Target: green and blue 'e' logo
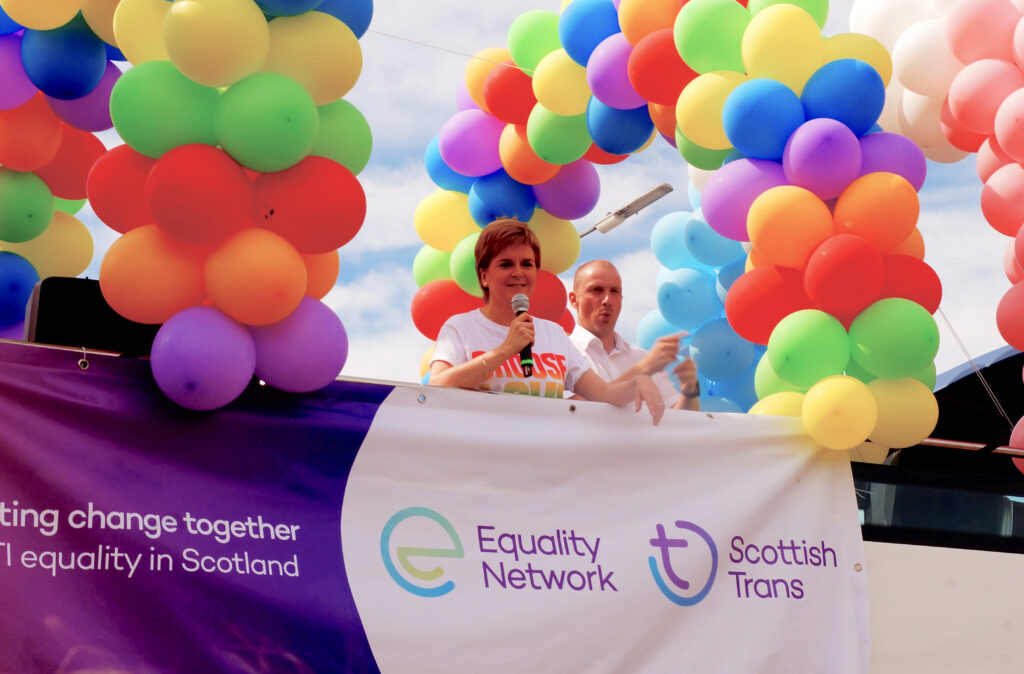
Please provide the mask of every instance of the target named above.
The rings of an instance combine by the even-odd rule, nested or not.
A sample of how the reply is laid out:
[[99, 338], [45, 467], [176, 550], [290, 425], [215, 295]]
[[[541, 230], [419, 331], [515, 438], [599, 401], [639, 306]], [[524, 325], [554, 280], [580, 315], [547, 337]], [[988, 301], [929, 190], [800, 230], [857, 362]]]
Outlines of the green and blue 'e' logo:
[[451, 591], [456, 586], [450, 580], [436, 587], [424, 587], [414, 584], [401, 575], [391, 559], [390, 548], [391, 535], [398, 524], [412, 517], [425, 517], [439, 524], [449, 536], [452, 545], [450, 549], [398, 546], [395, 551], [395, 556], [403, 569], [412, 577], [427, 582], [434, 581], [442, 577], [445, 570], [440, 566], [427, 570], [422, 570], [416, 567], [408, 560], [412, 557], [433, 558], [462, 558], [464, 554], [462, 543], [455, 529], [444, 517], [434, 510], [423, 507], [410, 507], [399, 511], [388, 520], [382, 531], [380, 543], [382, 557], [386, 570], [400, 587], [415, 595], [425, 597], [439, 597]]

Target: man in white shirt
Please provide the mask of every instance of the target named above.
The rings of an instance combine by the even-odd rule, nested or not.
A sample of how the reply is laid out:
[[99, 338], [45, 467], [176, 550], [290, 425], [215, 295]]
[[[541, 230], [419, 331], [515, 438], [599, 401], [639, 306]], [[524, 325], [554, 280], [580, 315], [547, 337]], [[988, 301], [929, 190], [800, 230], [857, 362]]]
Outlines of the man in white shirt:
[[570, 303], [577, 313], [577, 324], [571, 336], [573, 342], [587, 358], [595, 372], [609, 382], [633, 377], [639, 374], [650, 375], [661, 391], [667, 405], [676, 409], [699, 410], [699, 387], [694, 362], [687, 357], [672, 370], [680, 382], [682, 394], [677, 391], [665, 371], [665, 367], [676, 360], [679, 350], [679, 343], [685, 332], [659, 338], [649, 351], [630, 346], [615, 329], [622, 305], [622, 281], [617, 269], [608, 260], [595, 260], [578, 267], [574, 277], [573, 289], [569, 294]]

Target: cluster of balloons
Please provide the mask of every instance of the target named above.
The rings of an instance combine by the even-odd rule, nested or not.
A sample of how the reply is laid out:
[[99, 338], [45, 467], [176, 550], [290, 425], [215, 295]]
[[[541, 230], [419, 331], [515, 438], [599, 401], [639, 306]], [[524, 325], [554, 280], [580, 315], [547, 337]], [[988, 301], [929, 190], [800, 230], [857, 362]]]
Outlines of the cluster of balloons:
[[122, 0], [112, 3], [104, 36], [120, 49], [131, 64], [113, 86], [109, 98], [110, 119], [124, 143], [104, 153], [90, 166], [87, 195], [99, 219], [121, 234], [102, 259], [99, 282], [105, 299], [118, 314], [137, 322], [162, 325], [152, 346], [151, 365], [157, 385], [173, 402], [195, 410], [213, 409], [234, 401], [255, 375], [273, 387], [290, 392], [311, 392], [333, 381], [347, 360], [348, 338], [339, 317], [320, 300], [338, 279], [339, 249], [356, 235], [365, 217], [366, 197], [356, 176], [368, 162], [372, 140], [363, 114], [342, 98], [356, 84], [363, 61], [358, 39], [369, 25], [372, 3], [329, 0]]
[[0, 237], [0, 334], [20, 339], [27, 302], [37, 281], [50, 276], [75, 276], [87, 269], [93, 254], [93, 240], [86, 226], [74, 216], [86, 202], [86, 179], [92, 163], [106, 150], [94, 133], [110, 127], [108, 107], [110, 90], [121, 71], [111, 62], [121, 58], [117, 50], [105, 44], [91, 28], [102, 3], [81, 1], [72, 9], [61, 4], [2, 0], [0, 11]]

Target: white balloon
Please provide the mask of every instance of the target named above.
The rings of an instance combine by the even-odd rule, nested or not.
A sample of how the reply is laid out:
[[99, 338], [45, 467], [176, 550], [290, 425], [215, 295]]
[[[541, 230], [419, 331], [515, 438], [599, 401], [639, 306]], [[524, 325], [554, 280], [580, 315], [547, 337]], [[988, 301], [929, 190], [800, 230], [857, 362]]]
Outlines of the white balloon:
[[935, 18], [922, 21], [912, 25], [897, 39], [892, 54], [894, 73], [906, 89], [925, 96], [947, 95], [950, 84], [963, 65], [952, 53], [945, 35], [944, 20]]
[[937, 96], [930, 97], [904, 90], [899, 107], [899, 121], [901, 132], [921, 147], [941, 147], [949, 144], [941, 130], [940, 119], [943, 97]]
[[688, 165], [687, 169], [690, 182], [694, 185], [698, 192], [702, 191], [706, 183], [714, 172], [697, 168], [692, 165]]
[[935, 11], [928, 0], [856, 0], [850, 15], [850, 31], [866, 34], [880, 41], [891, 53], [897, 39], [908, 27], [918, 22], [935, 16]]
[[904, 88], [896, 78], [892, 78], [886, 90], [886, 94], [883, 109], [877, 122], [884, 131], [895, 133], [901, 133], [899, 121], [899, 110]]
[[940, 163], [956, 163], [971, 154], [947, 143], [946, 145], [937, 147], [921, 147], [922, 151], [927, 159]]

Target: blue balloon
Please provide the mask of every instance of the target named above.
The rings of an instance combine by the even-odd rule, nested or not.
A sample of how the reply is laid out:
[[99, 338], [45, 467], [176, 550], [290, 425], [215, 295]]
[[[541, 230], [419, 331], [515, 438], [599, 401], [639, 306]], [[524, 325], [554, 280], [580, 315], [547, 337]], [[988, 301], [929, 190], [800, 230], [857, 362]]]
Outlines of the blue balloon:
[[738, 258], [722, 266], [718, 271], [716, 286], [719, 297], [723, 303], [728, 291], [736, 280], [745, 273], [746, 259], [746, 254], [742, 253]]
[[709, 378], [717, 382], [732, 380], [739, 377], [752, 368], [754, 361], [754, 353], [753, 344], [739, 336], [723, 317], [710, 321], [699, 327], [691, 338], [690, 353], [699, 371]]
[[701, 194], [694, 183], [690, 181], [687, 186], [687, 194], [691, 209], [696, 211], [700, 206]]
[[754, 385], [754, 372], [756, 365], [756, 360], [754, 366], [742, 375], [731, 380], [711, 383], [709, 390], [710, 395], [725, 398], [737, 404], [742, 412], [746, 412], [759, 400]]
[[444, 190], [468, 193], [476, 178], [460, 174], [449, 167], [444, 161], [439, 152], [439, 136], [435, 135], [428, 145], [425, 153], [424, 162], [428, 175], [437, 186]]
[[689, 253], [684, 241], [684, 231], [686, 222], [691, 214], [685, 211], [677, 211], [662, 216], [654, 225], [651, 232], [651, 247], [655, 256], [662, 265], [670, 270], [674, 270], [686, 267], [699, 267], [704, 266]]
[[332, 15], [344, 22], [353, 32], [357, 38], [361, 37], [369, 27], [373, 13], [373, 0], [325, 0], [317, 7], [317, 11]]
[[38, 30], [26, 29], [21, 42], [21, 56], [25, 71], [32, 83], [45, 94], [56, 99], [68, 100], [80, 98], [96, 88], [105, 72], [107, 61], [105, 43], [93, 33], [80, 13], [67, 24], [52, 30]]
[[612, 0], [573, 0], [562, 12], [559, 18], [558, 31], [561, 44], [569, 56], [577, 63], [585, 67], [593, 51], [605, 39], [621, 31], [618, 19], [618, 11]]
[[650, 349], [658, 338], [679, 332], [679, 328], [666, 321], [659, 310], [655, 309], [647, 313], [640, 321], [637, 328], [637, 345], [644, 349]]
[[17, 254], [7, 251], [0, 251], [0, 327], [4, 327], [18, 323], [25, 319], [26, 307], [35, 284], [39, 281], [39, 276], [33, 265], [25, 258]]
[[20, 30], [24, 27], [12, 20], [0, 6], [0, 35], [6, 35], [11, 34]]
[[300, 14], [317, 9], [324, 0], [255, 0], [256, 3], [265, 14], [271, 16], [291, 16]]
[[468, 193], [468, 204], [470, 212], [476, 223], [483, 227], [497, 218], [506, 217], [514, 218], [527, 223], [533, 215], [537, 202], [531, 187], [518, 182], [509, 176], [502, 168], [492, 173], [475, 179]]
[[657, 293], [659, 310], [668, 322], [684, 330], [694, 331], [705, 323], [720, 316], [723, 310], [723, 305], [716, 292], [716, 279], [710, 271], [690, 268], [682, 268], [674, 270], [668, 280], [659, 287]]
[[745, 158], [744, 154], [738, 150], [733, 147], [725, 156], [722, 161], [723, 166], [733, 161], [740, 159]]
[[713, 395], [711, 396], [702, 395], [700, 398], [700, 407], [701, 411], [715, 413], [743, 413], [744, 411], [738, 404], [727, 398]]
[[611, 107], [591, 96], [586, 112], [587, 128], [595, 144], [604, 151], [618, 155], [629, 154], [641, 148], [650, 139], [654, 129], [654, 124], [650, 117], [649, 108], [645, 105], [637, 108], [624, 110]]
[[885, 85], [877, 71], [867, 63], [856, 59], [843, 59], [827, 63], [816, 71], [808, 80], [800, 97], [808, 119], [823, 117], [838, 120], [847, 126], [858, 137], [867, 133], [879, 118], [885, 101]]
[[104, 43], [104, 47], [106, 52], [106, 57], [108, 61], [125, 62], [128, 60], [120, 49], [108, 43]]
[[751, 158], [781, 161], [786, 143], [791, 134], [806, 120], [801, 100], [794, 91], [784, 84], [775, 80], [766, 78], [756, 78], [740, 84], [728, 96], [722, 109], [722, 120], [726, 135], [735, 149]]
[[745, 253], [740, 242], [725, 237], [713, 230], [703, 218], [702, 213], [698, 210], [693, 212], [685, 224], [683, 232], [685, 246], [692, 256], [700, 262], [710, 267], [719, 267], [732, 261]]

